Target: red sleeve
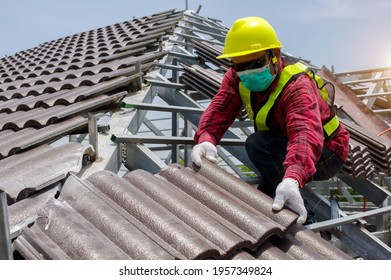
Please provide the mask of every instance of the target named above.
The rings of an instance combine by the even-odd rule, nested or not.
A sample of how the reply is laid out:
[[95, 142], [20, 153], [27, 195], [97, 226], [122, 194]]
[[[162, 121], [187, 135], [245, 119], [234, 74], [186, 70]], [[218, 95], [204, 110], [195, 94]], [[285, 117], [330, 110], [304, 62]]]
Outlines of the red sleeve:
[[200, 143], [206, 141], [208, 141], [216, 145], [221, 139], [233, 122], [238, 114], [242, 106], [240, 95], [238, 88], [239, 79], [232, 69], [229, 69], [224, 76], [220, 89], [214, 97], [209, 105], [202, 115], [199, 123], [197, 132], [195, 134], [194, 139], [195, 143]]
[[284, 92], [281, 100], [281, 104], [284, 108], [284, 118], [286, 125], [286, 131], [288, 138], [287, 154], [284, 163], [285, 173], [284, 178], [293, 178], [297, 180], [301, 186], [311, 180], [316, 171], [315, 165], [321, 154], [324, 142], [324, 138], [320, 112], [319, 108], [320, 96], [314, 84], [307, 75], [302, 75], [295, 81], [288, 85]]

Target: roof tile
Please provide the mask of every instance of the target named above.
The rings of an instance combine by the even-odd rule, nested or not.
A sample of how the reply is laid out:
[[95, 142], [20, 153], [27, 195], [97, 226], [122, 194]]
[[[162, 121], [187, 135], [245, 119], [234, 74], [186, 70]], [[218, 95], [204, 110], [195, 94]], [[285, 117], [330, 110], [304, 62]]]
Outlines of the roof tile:
[[[91, 175], [84, 181], [72, 175], [66, 181], [58, 198], [50, 198], [38, 213], [39, 218], [31, 228], [23, 232], [18, 243], [22, 255], [36, 256], [41, 255], [55, 259], [64, 255], [72, 259], [255, 259], [350, 259], [350, 257], [311, 231], [291, 223], [284, 227], [276, 221], [296, 220], [297, 215], [290, 215], [289, 210], [284, 210], [285, 219], [265, 208], [260, 208], [265, 214], [248, 204], [254, 203], [270, 205], [270, 200], [254, 188], [242, 182], [236, 188], [246, 190], [237, 192], [241, 197], [236, 196], [228, 191], [238, 182], [229, 173], [216, 165], [208, 165], [207, 162], [201, 169], [195, 170], [174, 164], [161, 169], [159, 173], [154, 175], [143, 170], [136, 170], [129, 172], [122, 178], [109, 171], [100, 171]], [[244, 194], [250, 195], [256, 197], [251, 201]], [[212, 183], [218, 178], [222, 179], [217, 183]], [[48, 247], [46, 240], [54, 245]]]

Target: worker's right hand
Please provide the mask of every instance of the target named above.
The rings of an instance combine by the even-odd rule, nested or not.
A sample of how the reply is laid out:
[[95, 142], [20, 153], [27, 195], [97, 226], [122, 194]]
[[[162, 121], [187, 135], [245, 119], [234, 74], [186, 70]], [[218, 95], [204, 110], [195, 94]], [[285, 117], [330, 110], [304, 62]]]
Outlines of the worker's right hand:
[[191, 155], [193, 163], [199, 167], [201, 166], [201, 158], [204, 157], [213, 163], [216, 163], [217, 159], [216, 160], [217, 154], [217, 149], [215, 145], [207, 141], [201, 143], [194, 146]]

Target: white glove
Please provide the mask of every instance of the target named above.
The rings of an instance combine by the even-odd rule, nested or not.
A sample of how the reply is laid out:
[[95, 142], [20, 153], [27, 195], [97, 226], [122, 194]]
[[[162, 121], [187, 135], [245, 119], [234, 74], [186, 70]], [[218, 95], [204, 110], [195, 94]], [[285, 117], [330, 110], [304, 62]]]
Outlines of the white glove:
[[204, 157], [213, 163], [216, 163], [217, 159], [216, 160], [217, 154], [217, 149], [215, 145], [207, 141], [206, 141], [199, 144], [195, 145], [193, 149], [191, 155], [193, 163], [199, 167], [201, 166], [201, 157]]
[[299, 185], [297, 181], [291, 178], [286, 178], [278, 185], [276, 189], [276, 193], [272, 207], [272, 209], [276, 211], [280, 211], [283, 207], [285, 205], [293, 211], [297, 213], [299, 217], [296, 224], [303, 224], [306, 220], [307, 216], [307, 212], [302, 198], [299, 191]]

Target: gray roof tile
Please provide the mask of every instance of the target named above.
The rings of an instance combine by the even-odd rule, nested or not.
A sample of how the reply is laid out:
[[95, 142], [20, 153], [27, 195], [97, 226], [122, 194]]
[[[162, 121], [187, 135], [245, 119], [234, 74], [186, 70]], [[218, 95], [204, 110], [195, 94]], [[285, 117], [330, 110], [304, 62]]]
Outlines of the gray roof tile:
[[22, 154], [13, 156], [3, 160], [0, 169], [0, 177], [2, 178], [0, 182], [0, 189], [6, 193], [10, 204], [23, 199], [29, 196], [29, 194], [55, 183], [67, 177], [69, 172], [73, 172], [78, 173], [82, 167], [83, 156], [88, 154], [92, 157], [93, 153], [91, 147], [83, 146], [78, 143], [69, 143], [54, 149], [49, 146], [42, 146]]
[[[259, 204], [270, 205], [270, 199], [243, 182], [236, 188], [245, 190], [239, 198], [228, 191], [236, 182], [229, 173], [215, 165], [205, 165], [205, 171], [181, 167], [177, 165], [171, 165], [154, 175], [142, 170], [131, 171], [122, 178], [109, 171], [100, 171], [89, 176], [85, 182], [71, 175], [65, 183], [58, 198], [50, 198], [36, 215], [40, 217], [31, 228], [23, 232], [16, 244], [23, 243], [19, 248], [23, 256], [35, 251], [34, 256], [40, 253], [50, 259], [62, 256], [73, 259], [223, 259], [349, 259], [350, 257], [333, 246], [311, 231], [293, 224], [298, 216], [285, 209], [282, 214], [273, 213], [267, 206], [262, 206], [260, 211], [253, 207], [245, 194], [255, 197]], [[287, 226], [279, 225], [278, 220], [285, 222], [291, 219]], [[222, 178], [219, 183], [212, 182], [217, 178]], [[52, 246], [42, 245], [52, 243]]]
[[[20, 135], [29, 135], [35, 145], [47, 143], [51, 140], [40, 129], [47, 131], [53, 129], [52, 125], [65, 126], [69, 117], [80, 115], [119, 100], [124, 95], [135, 86], [127, 87], [132, 84], [137, 85], [141, 74], [136, 72], [135, 63], [141, 62], [141, 72], [145, 72], [152, 67], [155, 60], [160, 58], [166, 54], [159, 49], [158, 42], [161, 37], [171, 32], [182, 15], [171, 10], [166, 12], [156, 14], [138, 19], [115, 24], [44, 43], [37, 47], [19, 52], [13, 56], [0, 58], [0, 136], [3, 140], [0, 146], [0, 159], [19, 152], [21, 145], [26, 147], [32, 145], [26, 143], [22, 145], [16, 138]], [[62, 136], [67, 135], [73, 128], [62, 129]], [[56, 137], [61, 136], [58, 129]]]
[[2, 140], [0, 143], [0, 159], [3, 159], [9, 156], [16, 154], [29, 148], [34, 147], [43, 143], [56, 140], [64, 135], [80, 129], [86, 126], [88, 122], [86, 118], [79, 116], [67, 119], [59, 123], [49, 125], [39, 129], [38, 128], [28, 127], [15, 132], [15, 131], [9, 129], [0, 131], [0, 139]]

